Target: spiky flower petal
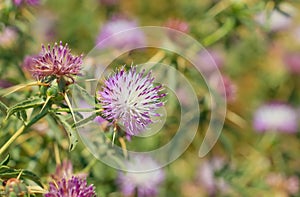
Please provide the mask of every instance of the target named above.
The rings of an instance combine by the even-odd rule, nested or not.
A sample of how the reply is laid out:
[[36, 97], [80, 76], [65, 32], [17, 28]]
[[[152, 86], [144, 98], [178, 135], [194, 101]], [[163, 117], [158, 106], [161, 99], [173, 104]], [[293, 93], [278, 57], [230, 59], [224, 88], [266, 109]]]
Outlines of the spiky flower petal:
[[96, 195], [93, 185], [87, 185], [86, 179], [82, 179], [73, 176], [71, 179], [66, 179], [64, 178], [57, 182], [56, 183], [52, 182], [50, 184], [49, 192], [44, 195], [46, 197], [95, 197]]
[[41, 54], [37, 57], [33, 59], [33, 63], [29, 69], [33, 76], [40, 80], [44, 79], [46, 77], [50, 76], [54, 76], [57, 78], [65, 77], [70, 78], [74, 82], [73, 75], [79, 75], [80, 73], [82, 62], [82, 56], [74, 56], [69, 52], [71, 51], [66, 43], [64, 47], [61, 41], [60, 44], [55, 43], [53, 49], [49, 44], [47, 48], [42, 44], [42, 50]]
[[161, 93], [162, 85], [154, 86], [154, 79], [151, 75], [151, 71], [145, 76], [145, 70], [139, 73], [137, 72], [137, 68], [133, 67], [126, 73], [124, 66], [121, 70], [117, 71], [114, 75], [110, 77], [104, 82], [104, 86], [99, 93], [99, 100], [102, 105], [103, 109], [103, 114], [107, 120], [118, 122], [118, 121], [124, 125], [126, 130], [126, 133], [130, 135], [135, 135], [145, 130], [147, 125], [154, 122], [152, 121], [153, 116], [159, 116], [161, 115], [155, 112], [155, 111], [164, 104], [160, 99], [166, 95]]

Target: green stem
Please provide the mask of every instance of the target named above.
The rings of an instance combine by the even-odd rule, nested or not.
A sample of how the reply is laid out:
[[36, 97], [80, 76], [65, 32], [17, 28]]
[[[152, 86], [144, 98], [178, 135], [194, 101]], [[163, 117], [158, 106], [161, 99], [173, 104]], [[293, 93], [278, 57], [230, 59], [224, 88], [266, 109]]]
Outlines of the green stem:
[[221, 27], [214, 32], [208, 36], [204, 38], [203, 43], [204, 46], [209, 46], [213, 44], [225, 36], [231, 31], [235, 24], [235, 20], [230, 18], [226, 20], [222, 27]]
[[89, 163], [82, 171], [82, 172], [89, 173], [92, 167], [96, 164], [97, 160], [95, 158], [90, 162]]
[[10, 145], [18, 136], [20, 136], [25, 129], [25, 128], [24, 124], [20, 129], [16, 131], [12, 137], [0, 148], [0, 155], [4, 154], [3, 153]]
[[[99, 112], [103, 110], [85, 109], [87, 108], [73, 108], [73, 111], [76, 112]], [[63, 108], [55, 110], [57, 112], [70, 112], [72, 111], [68, 108]]]

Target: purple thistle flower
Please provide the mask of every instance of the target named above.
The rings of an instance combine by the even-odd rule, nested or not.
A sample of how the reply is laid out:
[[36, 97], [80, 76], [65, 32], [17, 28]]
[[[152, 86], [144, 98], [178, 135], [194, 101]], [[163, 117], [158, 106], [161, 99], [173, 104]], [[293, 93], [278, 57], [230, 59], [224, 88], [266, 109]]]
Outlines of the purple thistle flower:
[[[137, 197], [155, 197], [158, 193], [158, 187], [163, 181], [165, 177], [163, 169], [159, 169], [159, 165], [150, 157], [142, 156], [135, 156], [132, 160], [125, 163], [125, 166], [130, 170], [134, 170], [139, 172], [120, 172], [117, 181], [122, 193], [126, 196], [132, 196], [137, 192]], [[154, 171], [147, 171], [147, 169], [158, 169]]]
[[[73, 175], [74, 177], [73, 167], [72, 162], [69, 160], [64, 160], [61, 164], [56, 167], [56, 169], [55, 174], [51, 175], [52, 178], [56, 181], [58, 181], [64, 178], [66, 179], [70, 179]], [[80, 174], [75, 173], [76, 177], [83, 179], [87, 177], [87, 174], [83, 173], [78, 173]]]
[[[126, 47], [131, 48], [137, 47], [141, 45], [145, 44], [145, 36], [143, 32], [139, 29], [134, 30], [129, 33], [119, 33], [130, 29], [138, 28], [138, 24], [134, 21], [119, 17], [115, 17], [103, 25], [99, 34], [96, 42], [97, 44], [102, 43], [96, 47], [101, 48], [111, 47], [117, 49], [121, 48], [121, 49]], [[104, 41], [107, 39], [111, 36], [115, 36], [111, 38], [113, 39], [109, 39], [109, 42]], [[119, 35], [114, 35], [114, 34], [118, 34]]]
[[36, 77], [39, 81], [49, 76], [54, 76], [58, 78], [66, 77], [71, 79], [74, 83], [73, 75], [79, 75], [80, 73], [82, 62], [82, 56], [74, 56], [69, 52], [71, 51], [66, 43], [64, 47], [61, 42], [59, 44], [59, 46], [56, 42], [54, 46], [52, 50], [49, 44], [47, 48], [42, 44], [42, 51], [40, 55], [32, 60], [33, 62], [30, 67], [29, 70], [35, 78]]
[[288, 104], [278, 103], [270, 103], [260, 107], [255, 113], [254, 116], [253, 125], [256, 130], [260, 132], [269, 131], [280, 131], [288, 133], [293, 133], [297, 132], [297, 114], [295, 110], [290, 106]]
[[54, 183], [55, 182], [50, 182], [50, 184], [49, 192], [43, 195], [46, 197], [95, 197], [96, 195], [94, 186], [92, 184], [88, 186], [87, 183], [86, 179], [82, 179], [73, 176], [71, 179], [67, 179], [63, 178], [59, 181]]
[[99, 100], [102, 105], [103, 109], [103, 114], [107, 120], [119, 122], [124, 125], [126, 133], [129, 135], [135, 135], [145, 130], [147, 125], [154, 122], [150, 119], [154, 116], [160, 116], [160, 114], [154, 112], [164, 104], [159, 100], [163, 97], [167, 95], [159, 92], [162, 90], [162, 85], [155, 86], [153, 85], [154, 79], [151, 75], [151, 72], [144, 76], [145, 70], [138, 74], [136, 67], [132, 67], [127, 73], [124, 68], [124, 67], [118, 71], [112, 76], [105, 80], [103, 89], [99, 93]]

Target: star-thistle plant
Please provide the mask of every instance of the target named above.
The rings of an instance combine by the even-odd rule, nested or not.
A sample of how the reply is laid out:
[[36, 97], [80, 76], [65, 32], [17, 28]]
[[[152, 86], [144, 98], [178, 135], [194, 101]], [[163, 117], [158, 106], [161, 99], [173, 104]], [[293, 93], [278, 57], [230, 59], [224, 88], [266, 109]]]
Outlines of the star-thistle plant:
[[149, 124], [153, 123], [153, 117], [161, 115], [155, 111], [164, 105], [160, 98], [166, 97], [166, 93], [161, 93], [162, 85], [154, 86], [154, 79], [151, 73], [145, 74], [145, 70], [138, 72], [136, 67], [131, 67], [129, 71], [126, 72], [125, 68], [123, 67], [113, 75], [106, 79], [102, 88], [99, 92], [98, 98], [103, 109], [102, 113], [105, 118], [106, 119], [115, 123], [121, 123], [125, 128], [126, 135], [136, 135], [144, 131]]
[[68, 47], [68, 45], [63, 46], [62, 42], [60, 40], [59, 46], [56, 42], [52, 49], [49, 43], [47, 48], [42, 44], [42, 53], [38, 56], [33, 58], [32, 64], [30, 65], [29, 70], [32, 74], [35, 77], [39, 80], [44, 80], [48, 77], [54, 77], [60, 79], [64, 77], [68, 79], [71, 79], [71, 83], [73, 83], [74, 79], [73, 77], [80, 74], [81, 67], [82, 63], [82, 55], [78, 56], [75, 56], [70, 53], [72, 51]]

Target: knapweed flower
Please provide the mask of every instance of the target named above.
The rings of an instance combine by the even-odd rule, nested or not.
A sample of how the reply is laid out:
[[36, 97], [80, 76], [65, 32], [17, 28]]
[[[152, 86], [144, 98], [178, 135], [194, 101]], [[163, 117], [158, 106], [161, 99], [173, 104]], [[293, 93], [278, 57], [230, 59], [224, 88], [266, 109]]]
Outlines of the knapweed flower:
[[[165, 177], [163, 169], [159, 169], [159, 165], [151, 157], [141, 156], [135, 156], [129, 161], [125, 163], [126, 168], [131, 171], [137, 171], [135, 172], [120, 172], [117, 181], [118, 186], [119, 186], [122, 193], [126, 196], [134, 196], [135, 194], [139, 197], [155, 197], [158, 193], [158, 187], [163, 181]], [[158, 169], [153, 171], [149, 171], [149, 169]]]
[[161, 98], [167, 95], [159, 92], [162, 90], [162, 85], [155, 86], [153, 83], [154, 79], [151, 75], [151, 71], [146, 75], [144, 69], [141, 73], [137, 72], [137, 67], [131, 67], [127, 73], [124, 67], [105, 80], [102, 90], [100, 90], [98, 98], [103, 108], [103, 115], [107, 120], [121, 123], [125, 128], [125, 132], [129, 135], [134, 135], [138, 134], [146, 129], [147, 125], [153, 123], [152, 118], [154, 116], [160, 116], [160, 114], [156, 113], [156, 110], [163, 105]]
[[[73, 166], [71, 161], [69, 160], [64, 160], [61, 164], [56, 167], [55, 175], [54, 173], [52, 176], [52, 178], [57, 181], [58, 181], [64, 178], [66, 179], [70, 179], [73, 175], [74, 176], [73, 170]], [[84, 173], [78, 173], [80, 174], [76, 174], [76, 177], [83, 179], [86, 178], [87, 175]]]
[[273, 103], [269, 103], [264, 105], [257, 109], [254, 115], [253, 125], [255, 129], [259, 132], [270, 131], [279, 131], [289, 133], [293, 133], [297, 132], [297, 113], [290, 105], [282, 103], [274, 102]]
[[42, 51], [40, 55], [32, 60], [33, 61], [29, 69], [33, 76], [40, 80], [44, 79], [49, 76], [55, 76], [56, 78], [60, 78], [65, 77], [70, 79], [74, 82], [73, 76], [79, 75], [80, 73], [82, 62], [82, 56], [74, 56], [69, 52], [71, 51], [66, 43], [64, 47], [61, 41], [60, 44], [55, 43], [53, 49], [49, 44], [47, 48], [42, 44]]
[[[125, 19], [126, 18], [115, 17], [102, 26], [96, 42], [98, 48], [114, 48], [118, 49], [129, 48], [133, 48], [138, 47], [145, 44], [145, 36], [143, 32], [139, 29], [134, 29], [138, 27], [136, 22], [131, 20]], [[131, 29], [133, 29], [129, 32], [123, 33], [120, 33], [124, 31]], [[108, 41], [105, 40], [108, 39]]]
[[54, 183], [55, 182], [50, 182], [49, 192], [43, 195], [46, 197], [94, 197], [96, 196], [95, 189], [93, 185], [87, 185], [87, 183], [86, 179], [81, 179], [77, 177], [74, 176], [69, 179], [63, 178], [60, 180]]

